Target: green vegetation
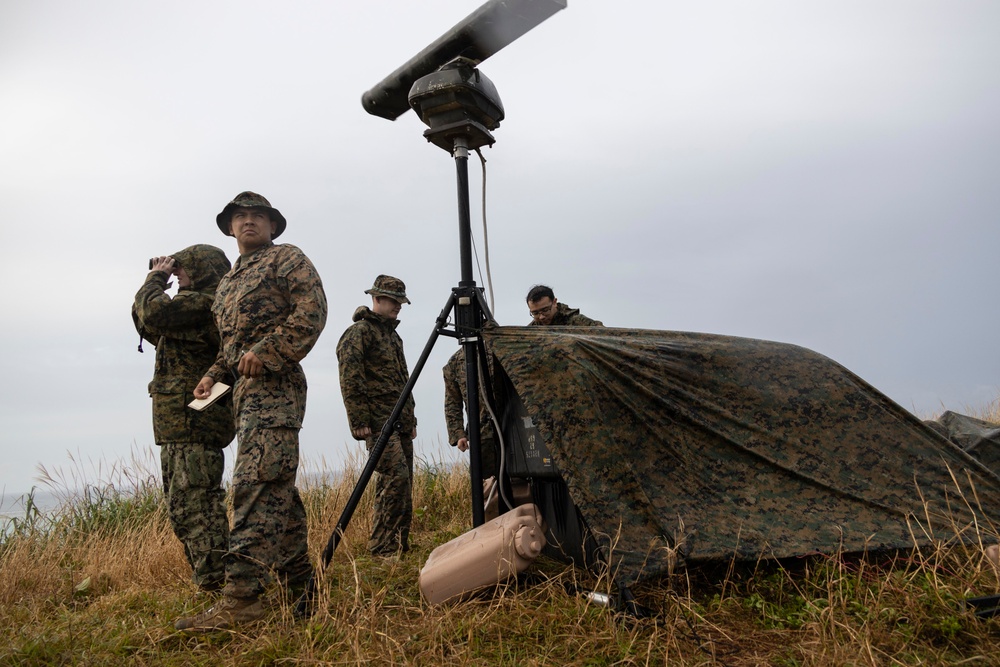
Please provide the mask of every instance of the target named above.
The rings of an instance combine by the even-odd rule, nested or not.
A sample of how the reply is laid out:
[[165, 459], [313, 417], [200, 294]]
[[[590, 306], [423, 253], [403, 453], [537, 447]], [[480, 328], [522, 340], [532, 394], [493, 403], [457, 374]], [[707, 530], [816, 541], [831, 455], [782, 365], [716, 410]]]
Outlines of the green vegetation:
[[[977, 546], [953, 546], [880, 558], [815, 557], [788, 563], [723, 564], [718, 570], [689, 569], [634, 589], [638, 602], [655, 612], [651, 619], [624, 617], [589, 602], [579, 591], [615, 592], [606, 580], [543, 558], [516, 582], [460, 604], [431, 608], [419, 598], [418, 571], [432, 549], [467, 530], [469, 498], [467, 469], [423, 462], [415, 479], [414, 550], [398, 563], [372, 560], [364, 550], [372, 513], [370, 493], [366, 494], [325, 576], [315, 616], [296, 621], [288, 604], [276, 605], [273, 619], [233, 632], [192, 635], [173, 631], [174, 619], [211, 603], [195, 595], [181, 548], [169, 528], [156, 473], [143, 472], [141, 464], [117, 471], [114, 482], [86, 488], [49, 515], [28, 502], [24, 516], [5, 528], [0, 553], [0, 664], [201, 665], [353, 664], [480, 665], [896, 665], [933, 664], [1000, 665], [1000, 619], [982, 620], [963, 608], [963, 598], [1000, 592], [1000, 571]], [[344, 477], [306, 487], [302, 492], [310, 520], [310, 549], [317, 560], [359, 474], [362, 461], [353, 461]]]

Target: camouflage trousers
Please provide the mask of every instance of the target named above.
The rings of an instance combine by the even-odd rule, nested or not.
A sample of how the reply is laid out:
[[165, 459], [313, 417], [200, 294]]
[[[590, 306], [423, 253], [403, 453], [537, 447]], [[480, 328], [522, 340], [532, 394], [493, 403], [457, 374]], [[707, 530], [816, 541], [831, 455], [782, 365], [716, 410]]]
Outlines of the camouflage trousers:
[[298, 428], [246, 428], [238, 433], [238, 451], [233, 477], [233, 522], [230, 534], [230, 548], [225, 557], [226, 580], [225, 595], [238, 598], [253, 598], [261, 595], [269, 585], [275, 582], [293, 589], [303, 586], [313, 573], [307, 550], [307, 526], [305, 509], [295, 484], [299, 459]]
[[[412, 517], [413, 442], [409, 435], [393, 434], [389, 440], [376, 467], [373, 529], [368, 544], [369, 551], [375, 555], [390, 555], [408, 550], [408, 541]], [[378, 439], [374, 437], [366, 440], [367, 451], [371, 452]]]
[[167, 503], [169, 518], [174, 532], [183, 545], [186, 557], [192, 569], [192, 579], [201, 589], [210, 590], [220, 588], [224, 581], [223, 557], [228, 549], [229, 537], [229, 526], [225, 503], [225, 493], [221, 485], [224, 467], [224, 450], [198, 443], [166, 443], [161, 445], [160, 456], [163, 487]]

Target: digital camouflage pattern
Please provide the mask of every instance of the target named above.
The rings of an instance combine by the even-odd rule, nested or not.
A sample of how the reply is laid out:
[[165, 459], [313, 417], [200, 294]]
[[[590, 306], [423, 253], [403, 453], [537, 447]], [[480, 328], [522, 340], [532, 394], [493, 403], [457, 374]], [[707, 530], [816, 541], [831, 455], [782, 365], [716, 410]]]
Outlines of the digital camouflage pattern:
[[221, 484], [225, 465], [223, 449], [202, 443], [166, 443], [160, 447], [161, 474], [168, 513], [174, 533], [183, 545], [186, 558], [192, 570], [192, 581], [202, 590], [218, 590], [224, 583], [225, 573], [224, 558], [229, 546], [229, 521], [226, 513], [225, 492]]
[[[296, 246], [270, 244], [238, 259], [231, 272], [220, 282], [213, 310], [222, 340], [221, 352], [208, 374], [213, 380], [232, 383], [237, 422], [238, 450], [233, 481], [234, 513], [229, 552], [226, 557], [227, 580], [225, 595], [245, 599], [259, 595], [275, 575], [293, 586], [308, 578], [311, 568], [305, 550], [307, 539], [304, 507], [294, 483], [299, 460], [298, 435], [306, 408], [306, 377], [299, 363], [314, 346], [326, 324], [327, 304], [320, 277], [307, 257]], [[260, 378], [235, 377], [239, 359], [247, 350], [257, 354], [266, 369]]]
[[704, 561], [904, 549], [949, 540], [996, 542], [1000, 515], [1000, 477], [855, 375], [827, 357], [794, 345], [725, 336], [627, 329], [577, 330], [547, 327], [500, 327], [482, 333], [498, 364], [512, 382], [549, 449], [574, 501], [620, 581], [633, 581], [666, 573], [676, 566]]
[[[467, 426], [464, 416], [468, 409], [466, 376], [465, 347], [460, 347], [450, 358], [442, 369], [445, 389], [444, 409], [449, 443], [454, 447], [460, 438], [467, 438]], [[497, 463], [495, 430], [487, 407], [485, 395], [480, 390], [480, 440], [482, 475], [484, 479], [497, 474]], [[480, 381], [483, 371], [490, 372], [484, 363], [480, 371]]]
[[385, 296], [405, 304], [411, 303], [406, 294], [404, 282], [397, 278], [383, 274], [377, 276], [373, 284], [372, 288], [365, 290], [366, 294], [377, 296]]
[[551, 323], [547, 325], [543, 325], [534, 319], [529, 323], [529, 326], [603, 326], [602, 322], [597, 320], [591, 319], [580, 313], [579, 309], [574, 309], [563, 303], [556, 301], [556, 312]]
[[[402, 340], [395, 331], [400, 321], [377, 314], [367, 307], [361, 306], [352, 314], [354, 323], [344, 332], [337, 346], [340, 382], [351, 431], [369, 427], [373, 435], [365, 441], [369, 454], [374, 447], [382, 428], [390, 416], [409, 378]], [[416, 427], [415, 403], [411, 395], [407, 400], [399, 420], [400, 428], [391, 437], [376, 468], [374, 526], [368, 547], [373, 554], [384, 555], [407, 550], [412, 511], [413, 448], [411, 434]]]
[[260, 596], [275, 579], [293, 591], [301, 592], [312, 573], [307, 547], [307, 520], [305, 510], [295, 483], [299, 459], [298, 429], [285, 427], [259, 428], [246, 426], [251, 420], [243, 420], [243, 429], [238, 434], [238, 451], [233, 476], [233, 522], [229, 552], [226, 556], [226, 594], [231, 597], [246, 599]]
[[286, 228], [287, 222], [285, 218], [278, 210], [271, 206], [268, 200], [263, 196], [253, 192], [245, 191], [235, 196], [216, 217], [217, 225], [222, 232], [228, 236], [232, 236], [230, 229], [234, 209], [242, 207], [263, 209], [268, 213], [270, 220], [276, 224], [275, 230], [271, 237], [272, 241], [282, 234]]
[[151, 271], [135, 297], [132, 314], [137, 331], [156, 348], [154, 375], [148, 389], [154, 400], [154, 438], [158, 445], [168, 442], [202, 442], [223, 448], [232, 441], [234, 434], [230, 401], [223, 401], [202, 412], [187, 409], [186, 405], [193, 397], [193, 389], [215, 361], [220, 345], [220, 338], [211, 311], [217, 285], [231, 266], [223, 251], [210, 245], [194, 245], [171, 255], [188, 274], [192, 282], [189, 288], [180, 289], [172, 299], [167, 293], [169, 275], [159, 271]]
[[299, 363], [314, 346], [325, 325], [327, 314], [327, 303], [321, 280], [313, 265], [301, 250], [290, 244], [270, 244], [238, 260], [229, 274], [220, 282], [213, 310], [222, 341], [222, 351], [208, 374], [214, 380], [233, 384], [240, 359], [246, 351], [253, 351], [267, 369], [261, 379], [239, 379], [234, 388], [235, 409], [240, 420], [249, 422], [237, 428], [301, 427], [306, 405], [306, 378]]
[[151, 271], [136, 295], [132, 310], [133, 321], [141, 336], [156, 347], [154, 378], [149, 385], [153, 408], [154, 439], [160, 450], [162, 480], [172, 528], [183, 545], [196, 584], [205, 589], [218, 588], [224, 576], [222, 557], [228, 547], [229, 527], [221, 483], [224, 466], [223, 448], [232, 441], [235, 431], [231, 399], [225, 398], [201, 412], [187, 408], [194, 388], [216, 358], [221, 344], [211, 311], [217, 285], [231, 266], [222, 250], [210, 245], [194, 245], [171, 255], [179, 266], [184, 268], [192, 283], [190, 287], [180, 288], [172, 299], [166, 292], [169, 275], [160, 271]]
[[[353, 323], [343, 334], [337, 346], [340, 382], [351, 431], [368, 426], [376, 435], [388, 419], [409, 378], [402, 340], [396, 332], [399, 321], [377, 314], [365, 305], [356, 309], [352, 317]], [[401, 430], [409, 434], [416, 426], [415, 403], [411, 395], [400, 416]]]
[[[461, 438], [467, 438], [465, 412], [467, 405], [466, 366], [464, 347], [460, 347], [449, 359], [442, 370], [445, 387], [445, 413], [449, 444], [453, 445]], [[486, 404], [486, 398], [480, 390], [480, 423], [482, 431], [492, 437], [493, 425]]]
[[[408, 551], [408, 541], [412, 518], [413, 441], [408, 431], [403, 433], [397, 432], [391, 436], [376, 466], [375, 489], [373, 516], [373, 529], [367, 545], [370, 552], [375, 555], [386, 556]], [[365, 440], [366, 449], [370, 453], [379, 439], [377, 435]]]

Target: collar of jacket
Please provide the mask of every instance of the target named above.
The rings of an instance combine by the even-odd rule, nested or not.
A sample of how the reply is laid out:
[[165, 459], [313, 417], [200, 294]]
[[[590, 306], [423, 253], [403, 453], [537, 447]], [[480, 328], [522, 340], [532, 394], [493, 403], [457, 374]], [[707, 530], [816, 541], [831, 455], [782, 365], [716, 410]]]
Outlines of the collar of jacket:
[[378, 326], [394, 329], [399, 326], [399, 320], [390, 318], [376, 313], [366, 306], [358, 306], [351, 319], [355, 322], [366, 320]]
[[266, 255], [268, 250], [276, 246], [272, 243], [268, 243], [267, 245], [263, 245], [248, 255], [240, 255], [233, 267], [233, 271], [247, 267], [257, 263]]

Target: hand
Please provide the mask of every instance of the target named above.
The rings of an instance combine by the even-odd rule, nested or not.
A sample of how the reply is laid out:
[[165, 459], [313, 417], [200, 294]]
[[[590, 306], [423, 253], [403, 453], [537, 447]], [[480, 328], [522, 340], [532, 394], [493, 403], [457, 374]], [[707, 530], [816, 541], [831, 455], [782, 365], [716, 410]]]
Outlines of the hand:
[[264, 367], [263, 363], [257, 355], [251, 351], [246, 351], [240, 359], [237, 369], [240, 375], [252, 378], [260, 377], [263, 373]]
[[365, 440], [369, 438], [372, 434], [371, 428], [368, 426], [364, 426], [356, 429], [352, 429], [352, 434], [356, 440]]
[[462, 452], [468, 451], [469, 447], [469, 442], [467, 438], [463, 437], [458, 440], [456, 444], [458, 449]]
[[156, 257], [150, 260], [150, 271], [158, 271], [163, 272], [169, 275], [173, 272], [175, 265], [175, 261], [172, 257], [166, 256], [159, 257]]
[[208, 397], [215, 382], [211, 377], [207, 376], [203, 377], [195, 388], [193, 393], [196, 399], [204, 399]]

